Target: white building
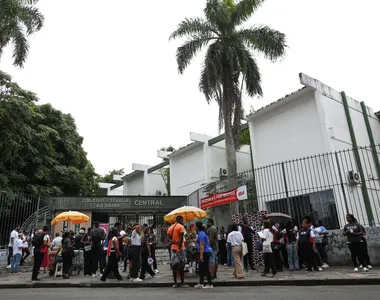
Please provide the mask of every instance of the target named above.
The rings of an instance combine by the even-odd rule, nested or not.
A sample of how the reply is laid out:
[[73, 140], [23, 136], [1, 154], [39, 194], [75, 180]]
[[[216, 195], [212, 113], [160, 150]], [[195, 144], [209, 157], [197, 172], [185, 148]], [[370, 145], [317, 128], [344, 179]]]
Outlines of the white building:
[[154, 195], [159, 195], [159, 196], [167, 194], [167, 193], [164, 181], [160, 172], [160, 168], [156, 169], [152, 171], [154, 167], [145, 165], [137, 164], [133, 164], [132, 168], [134, 171], [122, 177], [123, 183], [123, 191], [124, 195], [134, 196], [139, 195], [143, 196]]
[[98, 183], [99, 187], [98, 195], [114, 196], [118, 196], [123, 195], [123, 188], [121, 185], [117, 185], [113, 183]]
[[[190, 139], [192, 143], [176, 151], [169, 155], [170, 167], [171, 189], [171, 195], [189, 195], [205, 185], [215, 181], [219, 181], [221, 176], [222, 171], [226, 176], [226, 165], [225, 144], [223, 135], [215, 138], [205, 135], [194, 133], [190, 133]], [[237, 170], [240, 172], [252, 169], [252, 164], [249, 146], [244, 146], [237, 152]], [[189, 199], [189, 205], [199, 206], [198, 199]]]
[[[301, 73], [300, 81], [305, 87], [247, 116], [249, 125], [259, 208], [287, 212], [299, 217], [304, 213], [309, 213], [335, 226], [345, 224], [345, 213], [352, 213], [364, 224], [380, 223], [380, 198], [379, 191], [380, 167], [378, 160], [380, 137], [380, 122], [374, 111], [361, 103], [325, 85], [320, 82]], [[361, 148], [356, 151], [348, 150], [357, 147], [369, 147]], [[309, 159], [305, 157], [318, 155]]]

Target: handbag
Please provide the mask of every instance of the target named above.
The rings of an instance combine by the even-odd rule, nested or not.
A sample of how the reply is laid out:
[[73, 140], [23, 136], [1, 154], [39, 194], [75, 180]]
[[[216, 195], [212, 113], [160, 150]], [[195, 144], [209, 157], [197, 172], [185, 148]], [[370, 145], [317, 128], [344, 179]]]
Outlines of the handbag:
[[266, 240], [264, 241], [263, 241], [262, 245], [263, 249], [263, 253], [273, 253], [271, 240]]
[[281, 244], [278, 242], [272, 242], [271, 244], [272, 250], [280, 250], [281, 248]]
[[243, 240], [242, 245], [242, 252], [244, 257], [246, 254], [248, 254], [248, 250], [247, 243], [246, 244]]
[[260, 252], [263, 251], [263, 245], [261, 241], [259, 240], [257, 241], [255, 241], [255, 249]]

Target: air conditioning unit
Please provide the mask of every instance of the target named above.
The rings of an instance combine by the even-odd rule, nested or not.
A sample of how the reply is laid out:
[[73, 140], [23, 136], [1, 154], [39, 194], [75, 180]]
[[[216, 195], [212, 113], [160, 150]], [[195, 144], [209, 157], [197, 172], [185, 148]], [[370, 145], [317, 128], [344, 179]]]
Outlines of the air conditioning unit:
[[156, 190], [156, 196], [162, 196], [163, 192], [160, 190]]
[[353, 171], [349, 171], [348, 175], [349, 183], [353, 185], [356, 185], [360, 183], [360, 178], [359, 174]]
[[220, 177], [228, 177], [228, 172], [226, 168], [220, 168]]

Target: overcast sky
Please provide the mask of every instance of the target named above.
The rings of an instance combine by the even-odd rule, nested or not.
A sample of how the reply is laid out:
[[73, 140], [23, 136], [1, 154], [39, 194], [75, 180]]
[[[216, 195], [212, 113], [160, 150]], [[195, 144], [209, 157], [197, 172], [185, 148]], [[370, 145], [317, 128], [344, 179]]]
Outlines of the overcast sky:
[[[208, 105], [198, 89], [198, 82], [203, 54], [202, 52], [183, 76], [179, 75], [176, 68], [175, 51], [180, 42], [167, 40], [180, 21], [186, 17], [202, 16], [205, 0], [106, 0], [41, 0], [38, 5], [46, 20], [44, 28], [29, 39], [31, 48], [26, 65], [22, 70], [13, 67], [10, 48], [5, 52], [0, 63], [0, 68], [12, 75], [21, 86], [38, 94], [41, 103], [51, 103], [54, 107], [74, 116], [80, 133], [84, 138], [84, 147], [97, 172], [103, 174], [110, 170], [123, 168], [129, 172], [133, 163], [155, 165], [161, 161], [156, 156], [156, 150], [163, 146], [181, 147], [189, 143], [189, 133], [194, 132], [217, 136], [217, 105]], [[289, 47], [286, 56], [281, 62], [273, 64], [260, 57], [258, 61], [262, 75], [264, 98], [245, 98], [245, 105], [247, 112], [252, 105], [256, 110], [301, 87], [297, 74], [303, 72], [338, 90], [344, 90], [350, 96], [380, 111], [378, 82], [380, 43], [378, 38], [380, 25], [380, 0], [268, 0], [258, 11], [247, 24], [265, 24], [285, 33]]]

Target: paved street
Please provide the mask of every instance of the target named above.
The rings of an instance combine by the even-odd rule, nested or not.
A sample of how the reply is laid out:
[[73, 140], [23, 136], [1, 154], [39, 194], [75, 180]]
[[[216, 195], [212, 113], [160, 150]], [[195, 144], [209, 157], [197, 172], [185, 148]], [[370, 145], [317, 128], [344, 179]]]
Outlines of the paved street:
[[162, 288], [158, 289], [154, 288], [146, 289], [123, 289], [119, 288], [99, 289], [90, 289], [86, 288], [76, 289], [41, 289], [1, 290], [0, 299], [13, 300], [24, 300], [34, 296], [39, 299], [70, 300], [102, 300], [106, 299], [121, 300], [144, 300], [151, 299], [180, 300], [209, 299], [207, 300], [222, 299], [247, 299], [248, 294], [250, 299], [271, 300], [312, 300], [317, 299], [330, 300], [356, 300], [361, 299], [374, 300], [379, 298], [379, 286], [344, 286], [340, 287], [332, 286], [323, 286], [319, 287], [246, 287], [242, 288], [238, 287], [222, 287], [211, 290], [206, 290], [186, 289], [185, 293], [183, 289]]

